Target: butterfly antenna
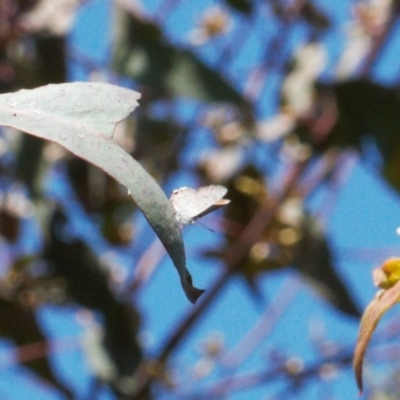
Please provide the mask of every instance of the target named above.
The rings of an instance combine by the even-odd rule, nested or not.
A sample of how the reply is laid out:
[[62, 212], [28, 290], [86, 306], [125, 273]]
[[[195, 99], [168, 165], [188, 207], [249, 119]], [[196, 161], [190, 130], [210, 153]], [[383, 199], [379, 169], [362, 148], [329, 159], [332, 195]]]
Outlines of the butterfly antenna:
[[204, 224], [198, 221], [196, 221], [196, 222], [208, 230], [214, 233], [216, 233], [216, 231], [215, 231]]

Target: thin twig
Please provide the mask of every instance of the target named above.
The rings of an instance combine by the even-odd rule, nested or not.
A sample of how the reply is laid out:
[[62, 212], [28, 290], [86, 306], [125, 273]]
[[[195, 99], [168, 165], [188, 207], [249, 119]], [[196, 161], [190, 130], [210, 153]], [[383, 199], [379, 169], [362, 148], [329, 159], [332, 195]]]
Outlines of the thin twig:
[[30, 361], [46, 357], [51, 354], [58, 353], [61, 351], [66, 351], [81, 347], [80, 336], [71, 336], [69, 337], [59, 338], [52, 341], [42, 341], [23, 345], [6, 352], [6, 356], [0, 354], [0, 369], [9, 367]]
[[278, 324], [280, 318], [293, 301], [302, 285], [298, 279], [294, 280], [293, 278], [289, 277], [282, 286], [278, 295], [274, 300], [274, 304], [267, 308], [267, 309], [260, 318], [258, 322], [240, 341], [233, 350], [221, 358], [221, 364], [231, 369], [237, 368], [239, 366], [258, 349], [260, 345]]
[[390, 38], [392, 34], [395, 34], [395, 29], [397, 28], [397, 24], [399, 16], [398, 10], [391, 12], [384, 31], [375, 37], [373, 37], [373, 44], [371, 49], [358, 75], [362, 78], [366, 78], [370, 73], [374, 67], [375, 64], [379, 61], [379, 57], [382, 55], [386, 45], [390, 42]]
[[[293, 390], [293, 386], [299, 387], [303, 383], [319, 374], [323, 366], [328, 365], [343, 365], [347, 366], [351, 364], [353, 355], [353, 348], [349, 349], [333, 356], [323, 358], [313, 363], [299, 372], [290, 372], [287, 365], [286, 361], [279, 365], [275, 366], [271, 369], [266, 371], [256, 371], [233, 378], [229, 378], [221, 380], [202, 392], [203, 398], [217, 398], [240, 390], [244, 390], [276, 381], [283, 378], [289, 378], [287, 387], [284, 391]], [[281, 396], [280, 398], [287, 398], [287, 396]]]
[[148, 280], [154, 272], [156, 268], [160, 263], [165, 255], [165, 249], [159, 239], [155, 239], [153, 243], [149, 246], [139, 261], [136, 267], [132, 281], [128, 286], [125, 292], [125, 296], [130, 296], [140, 288]]

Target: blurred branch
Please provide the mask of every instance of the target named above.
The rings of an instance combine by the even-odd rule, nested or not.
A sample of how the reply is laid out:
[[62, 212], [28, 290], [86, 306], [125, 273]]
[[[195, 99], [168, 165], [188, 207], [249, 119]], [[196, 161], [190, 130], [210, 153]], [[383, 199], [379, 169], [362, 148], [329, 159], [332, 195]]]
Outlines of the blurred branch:
[[[209, 388], [202, 391], [203, 398], [219, 398], [241, 390], [252, 389], [258, 386], [275, 382], [279, 379], [287, 379], [287, 385], [277, 398], [287, 398], [294, 388], [297, 390], [309, 380], [321, 374], [324, 368], [329, 368], [343, 366], [350, 367], [352, 360], [352, 347], [348, 350], [344, 350], [339, 354], [328, 357], [324, 357], [308, 366], [303, 368], [299, 366], [294, 365], [292, 370], [290, 360], [286, 360], [280, 365], [275, 366], [269, 370], [265, 371], [251, 373], [221, 380]], [[197, 399], [198, 397], [195, 395], [189, 398]]]
[[280, 319], [287, 310], [295, 298], [302, 285], [298, 279], [288, 278], [282, 285], [278, 294], [274, 299], [274, 301], [261, 316], [257, 322], [232, 350], [220, 356], [220, 364], [231, 370], [236, 369], [243, 363], [258, 349], [261, 344], [278, 324]]
[[365, 77], [369, 76], [376, 63], [378, 62], [380, 57], [384, 51], [390, 40], [390, 37], [394, 34], [397, 27], [399, 16], [399, 12], [400, 10], [398, 0], [394, 0], [392, 7], [392, 12], [389, 13], [389, 19], [387, 22], [383, 31], [373, 37], [373, 43], [372, 47], [367, 56], [359, 73], [359, 77]]
[[164, 248], [161, 242], [157, 238], [147, 249], [137, 264], [134, 272], [134, 276], [132, 280], [128, 285], [125, 291], [124, 295], [128, 297], [129, 295], [134, 294], [138, 291], [151, 276], [154, 272], [156, 268], [160, 263], [166, 253]]
[[71, 336], [69, 337], [64, 337], [44, 342], [37, 342], [19, 346], [7, 352], [7, 357], [2, 356], [3, 361], [0, 361], [0, 369], [10, 367], [21, 363], [25, 363], [29, 361], [47, 357], [52, 354], [69, 351], [81, 347], [80, 338], [79, 336]]

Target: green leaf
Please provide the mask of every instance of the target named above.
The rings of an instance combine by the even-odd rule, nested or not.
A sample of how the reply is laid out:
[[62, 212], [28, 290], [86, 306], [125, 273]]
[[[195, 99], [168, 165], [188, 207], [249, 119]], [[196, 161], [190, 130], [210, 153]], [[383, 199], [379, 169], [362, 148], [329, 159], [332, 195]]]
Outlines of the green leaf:
[[0, 95], [0, 125], [9, 126], [41, 138], [56, 142], [76, 155], [100, 168], [126, 187], [168, 251], [180, 275], [182, 286], [189, 300], [195, 302], [203, 291], [193, 287], [190, 274], [186, 268], [185, 252], [180, 230], [173, 210], [165, 194], [153, 178], [127, 153], [112, 140], [115, 124], [127, 117], [137, 106], [140, 93], [105, 83], [68, 83], [70, 84], [50, 85], [32, 90], [23, 90], [10, 94]]
[[174, 97], [178, 96], [192, 98], [203, 101], [226, 102], [235, 104], [241, 107], [250, 108], [249, 102], [217, 71], [212, 69], [199, 60], [195, 54], [187, 50], [174, 46], [167, 41], [159, 27], [154, 23], [131, 14], [123, 14], [118, 22], [119, 32], [116, 41], [116, 50], [114, 56], [114, 66], [118, 72], [130, 77], [145, 85], [147, 90], [151, 90], [154, 97]]

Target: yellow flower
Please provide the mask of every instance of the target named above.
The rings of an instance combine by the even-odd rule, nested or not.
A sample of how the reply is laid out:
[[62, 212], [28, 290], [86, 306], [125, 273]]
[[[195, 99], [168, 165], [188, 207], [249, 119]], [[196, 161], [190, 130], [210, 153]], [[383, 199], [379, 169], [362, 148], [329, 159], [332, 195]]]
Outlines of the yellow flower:
[[400, 279], [400, 258], [391, 258], [384, 263], [381, 267], [377, 268], [373, 271], [373, 276], [374, 284], [379, 287], [383, 289], [388, 289], [394, 286]]

